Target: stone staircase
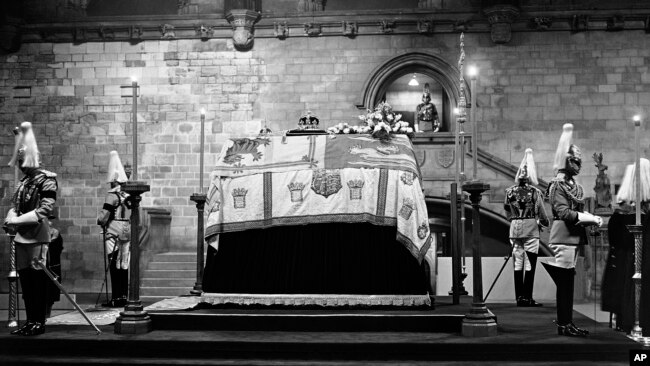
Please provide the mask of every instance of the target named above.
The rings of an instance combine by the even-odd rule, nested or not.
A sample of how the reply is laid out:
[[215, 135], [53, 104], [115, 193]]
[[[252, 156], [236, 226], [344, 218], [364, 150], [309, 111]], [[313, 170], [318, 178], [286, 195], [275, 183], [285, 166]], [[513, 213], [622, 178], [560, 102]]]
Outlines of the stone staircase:
[[184, 295], [188, 296], [196, 281], [196, 252], [169, 252], [167, 253], [156, 254], [142, 274], [140, 290], [140, 300], [146, 305], [168, 298]]

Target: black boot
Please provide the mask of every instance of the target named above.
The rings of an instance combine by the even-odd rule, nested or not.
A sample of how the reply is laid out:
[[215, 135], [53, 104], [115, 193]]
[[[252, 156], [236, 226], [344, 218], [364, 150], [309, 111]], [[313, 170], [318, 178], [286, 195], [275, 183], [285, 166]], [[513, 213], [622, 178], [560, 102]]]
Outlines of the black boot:
[[518, 307], [525, 306], [526, 306], [523, 289], [524, 284], [524, 280], [523, 275], [524, 271], [522, 270], [515, 270], [514, 273], [514, 278], [515, 294], [517, 305]]
[[45, 331], [45, 327], [44, 323], [34, 322], [21, 333], [20, 335], [25, 336], [33, 336], [43, 334]]
[[537, 259], [537, 254], [528, 252], [526, 252], [531, 267], [531, 271], [525, 271], [523, 286], [523, 295], [527, 302], [527, 307], [538, 307], [543, 306], [543, 304], [537, 303], [532, 297]]

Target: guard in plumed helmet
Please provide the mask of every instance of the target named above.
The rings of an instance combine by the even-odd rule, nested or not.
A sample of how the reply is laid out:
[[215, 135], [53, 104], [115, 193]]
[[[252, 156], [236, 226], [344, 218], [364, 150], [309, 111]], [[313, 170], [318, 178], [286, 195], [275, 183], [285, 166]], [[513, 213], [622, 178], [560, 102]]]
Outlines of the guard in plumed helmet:
[[583, 187], [575, 181], [574, 177], [580, 173], [582, 161], [582, 155], [579, 148], [572, 144], [573, 124], [565, 124], [554, 158], [554, 169], [557, 173], [556, 177], [550, 183], [546, 193], [552, 208], [553, 220], [550, 233], [549, 244], [554, 253], [555, 259], [548, 262], [542, 263], [557, 286], [556, 295], [557, 317], [556, 321], [558, 335], [573, 336], [587, 336], [589, 332], [576, 326], [572, 321], [575, 268], [579, 246], [587, 243], [585, 226], [602, 225], [602, 218], [583, 211], [585, 206]]
[[120, 184], [125, 183], [128, 178], [117, 152], [111, 151], [108, 165], [107, 178], [110, 188], [106, 195], [103, 206], [98, 215], [97, 222], [104, 230], [104, 241], [106, 252], [108, 257], [111, 282], [111, 300], [104, 306], [115, 307], [122, 307], [126, 305], [128, 292], [128, 273], [130, 258], [130, 238], [131, 234], [129, 221], [130, 213], [129, 195], [121, 190]]
[[8, 213], [4, 223], [5, 227], [15, 232], [16, 256], [16, 262], [26, 310], [27, 320], [23, 326], [10, 333], [16, 335], [31, 336], [44, 333], [47, 307], [47, 287], [49, 278], [33, 261], [41, 261], [45, 266], [50, 240], [50, 230], [48, 219], [52, 212], [56, 201], [57, 193], [57, 185], [56, 174], [40, 168], [40, 156], [30, 121], [20, 124], [20, 135], [14, 151], [14, 156], [10, 162], [9, 166], [18, 166], [24, 176], [20, 181], [13, 196], [12, 206]]
[[543, 203], [543, 196], [541, 191], [534, 186], [538, 184], [535, 164], [532, 149], [528, 148], [518, 170], [515, 180], [516, 184], [506, 189], [504, 208], [510, 224], [509, 236], [512, 247], [512, 254], [514, 261], [514, 273], [515, 293], [517, 306], [526, 307], [535, 307], [543, 305], [534, 300], [532, 296], [536, 266], [539, 248], [539, 241], [540, 227], [549, 227], [549, 221]]

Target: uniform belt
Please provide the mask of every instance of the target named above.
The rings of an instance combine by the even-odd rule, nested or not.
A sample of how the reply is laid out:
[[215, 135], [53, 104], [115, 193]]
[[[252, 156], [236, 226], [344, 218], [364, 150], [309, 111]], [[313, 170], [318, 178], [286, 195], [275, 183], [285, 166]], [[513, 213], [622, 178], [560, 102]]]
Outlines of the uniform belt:
[[131, 219], [126, 219], [127, 218], [123, 219], [114, 219], [111, 221], [120, 221], [129, 222], [130, 220]]
[[511, 222], [513, 220], [517, 220], [532, 219], [536, 219], [536, 217], [512, 217], [510, 218]]

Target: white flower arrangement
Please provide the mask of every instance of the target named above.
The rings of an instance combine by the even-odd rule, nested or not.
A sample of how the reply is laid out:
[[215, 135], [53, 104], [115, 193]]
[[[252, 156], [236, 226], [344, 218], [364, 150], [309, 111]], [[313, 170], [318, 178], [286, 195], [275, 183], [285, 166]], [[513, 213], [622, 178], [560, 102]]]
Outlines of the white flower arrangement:
[[328, 132], [332, 134], [360, 134], [367, 133], [378, 139], [386, 140], [391, 138], [391, 134], [405, 134], [410, 137], [413, 137], [413, 128], [409, 126], [409, 122], [401, 121], [402, 115], [398, 113], [394, 113], [391, 106], [388, 103], [382, 102], [373, 110], [368, 109], [366, 114], [357, 116], [364, 124], [360, 126], [352, 126], [345, 123], [339, 123], [338, 125], [328, 128]]

